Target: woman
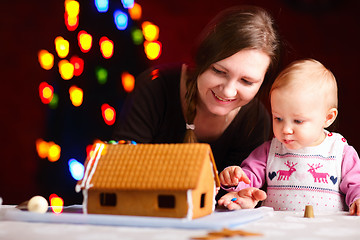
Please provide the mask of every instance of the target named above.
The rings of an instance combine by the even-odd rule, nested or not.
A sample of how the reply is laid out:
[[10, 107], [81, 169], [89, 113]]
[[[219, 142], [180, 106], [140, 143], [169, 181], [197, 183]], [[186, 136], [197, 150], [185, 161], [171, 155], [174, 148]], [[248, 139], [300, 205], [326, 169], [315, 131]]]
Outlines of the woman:
[[271, 83], [271, 78], [277, 69], [280, 56], [280, 40], [272, 18], [266, 11], [258, 7], [242, 6], [228, 9], [219, 14], [207, 27], [198, 46], [195, 58], [195, 66], [191, 68], [185, 65], [173, 66], [162, 66], [155, 70], [149, 70], [141, 75], [136, 81], [137, 87], [132, 96], [124, 106], [115, 134], [115, 140], [132, 140], [143, 143], [160, 143], [205, 142], [211, 145], [217, 167], [220, 172], [227, 166], [238, 164], [249, 155], [251, 151], [268, 139], [270, 130], [270, 119], [267, 111], [257, 98], [260, 94], [268, 92], [268, 87]]

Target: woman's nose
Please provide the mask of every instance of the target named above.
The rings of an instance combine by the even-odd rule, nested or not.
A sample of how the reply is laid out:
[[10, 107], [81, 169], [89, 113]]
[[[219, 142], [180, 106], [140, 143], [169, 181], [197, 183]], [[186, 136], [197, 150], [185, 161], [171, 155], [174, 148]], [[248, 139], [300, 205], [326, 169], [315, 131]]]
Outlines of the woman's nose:
[[224, 96], [224, 97], [231, 98], [236, 96], [237, 94], [237, 90], [235, 86], [235, 83], [233, 81], [229, 81], [225, 83], [224, 82], [222, 91]]

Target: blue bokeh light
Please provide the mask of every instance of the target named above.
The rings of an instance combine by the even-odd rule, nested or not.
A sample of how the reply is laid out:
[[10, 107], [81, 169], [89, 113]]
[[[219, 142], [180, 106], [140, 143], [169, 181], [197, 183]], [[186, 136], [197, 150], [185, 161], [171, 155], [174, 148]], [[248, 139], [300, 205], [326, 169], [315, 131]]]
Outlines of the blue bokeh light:
[[73, 158], [68, 161], [69, 169], [70, 172], [72, 176], [75, 180], [81, 180], [83, 178], [84, 174], [84, 168], [83, 164], [82, 164], [75, 159], [74, 160]]
[[122, 4], [123, 4], [124, 8], [132, 8], [134, 5], [134, 0], [121, 0]]
[[114, 19], [116, 27], [120, 30], [125, 30], [127, 28], [128, 22], [128, 16], [123, 12], [119, 10], [116, 10], [114, 13]]
[[101, 12], [107, 12], [109, 8], [109, 0], [95, 0], [95, 5], [98, 11]]

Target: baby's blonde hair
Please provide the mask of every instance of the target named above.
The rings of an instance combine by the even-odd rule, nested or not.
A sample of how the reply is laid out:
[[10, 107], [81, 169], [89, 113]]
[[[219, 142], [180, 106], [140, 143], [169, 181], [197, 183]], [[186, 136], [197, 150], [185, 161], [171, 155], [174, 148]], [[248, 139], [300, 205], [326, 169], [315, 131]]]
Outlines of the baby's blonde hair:
[[278, 75], [273, 84], [270, 91], [270, 96], [273, 90], [282, 88], [287, 87], [293, 87], [296, 89], [303, 91], [315, 91], [315, 92], [319, 98], [323, 97], [329, 108], [338, 108], [338, 92], [336, 80], [332, 72], [319, 62], [313, 59], [304, 59], [302, 60], [298, 60], [293, 62], [289, 65]]

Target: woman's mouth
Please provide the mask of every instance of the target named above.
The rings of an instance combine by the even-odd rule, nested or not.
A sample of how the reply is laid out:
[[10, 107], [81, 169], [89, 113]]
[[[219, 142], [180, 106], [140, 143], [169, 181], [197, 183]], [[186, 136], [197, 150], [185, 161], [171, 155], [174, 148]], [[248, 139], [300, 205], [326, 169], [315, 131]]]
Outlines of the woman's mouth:
[[223, 102], [232, 102], [236, 100], [237, 99], [226, 99], [219, 96], [214, 92], [212, 91], [213, 94], [216, 99]]

